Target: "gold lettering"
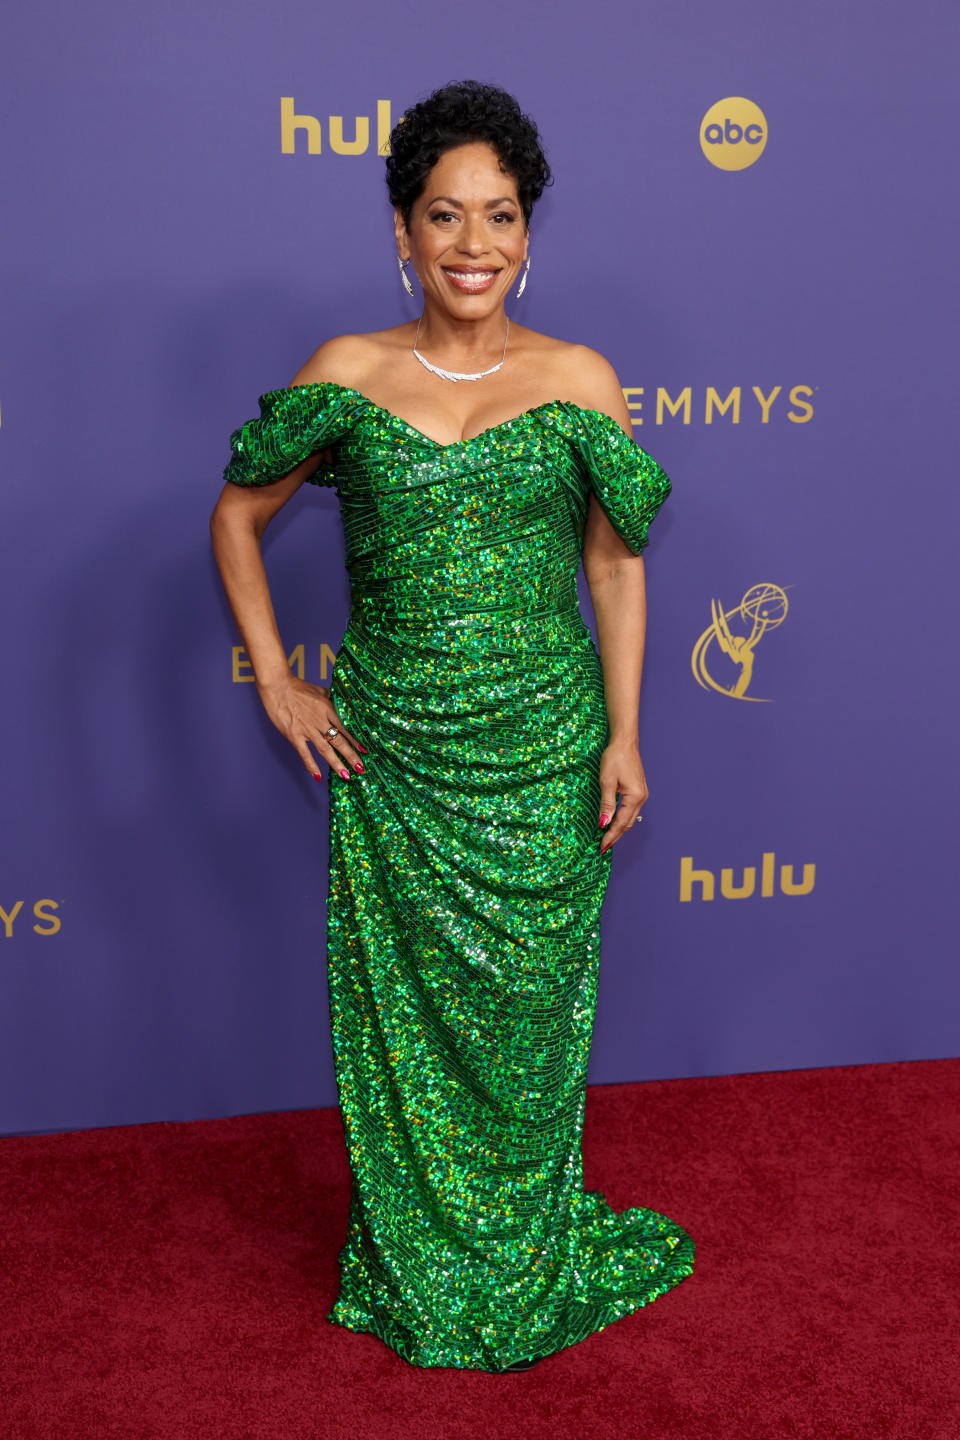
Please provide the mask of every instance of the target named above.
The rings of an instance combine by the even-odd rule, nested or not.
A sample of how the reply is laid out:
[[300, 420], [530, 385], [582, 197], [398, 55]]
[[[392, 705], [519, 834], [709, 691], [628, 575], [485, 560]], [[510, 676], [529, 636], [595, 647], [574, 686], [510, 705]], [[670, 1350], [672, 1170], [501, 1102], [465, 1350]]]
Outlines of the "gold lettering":
[[[715, 891], [715, 876], [709, 869], [694, 869], [692, 856], [681, 857], [681, 869], [679, 898], [682, 903], [692, 901], [694, 884], [701, 885], [701, 900], [713, 900]], [[741, 883], [735, 884], [733, 867], [725, 867], [720, 869], [720, 893], [723, 898], [731, 900], [751, 897], [756, 893], [757, 869], [753, 866], [743, 866]], [[789, 896], [809, 894], [814, 889], [816, 864], [804, 864], [802, 880], [798, 881], [794, 878], [795, 866], [783, 863], [780, 867], [780, 889], [782, 894]], [[776, 872], [775, 852], [763, 852], [760, 876], [760, 895], [766, 897], [774, 896]]]
[[795, 423], [807, 423], [812, 417], [814, 412], [812, 404], [797, 397], [807, 394], [812, 400], [813, 390], [808, 386], [800, 385], [792, 388], [789, 394], [791, 404], [798, 407], [807, 413], [796, 414], [788, 410], [788, 418]]
[[283, 154], [295, 154], [296, 131], [302, 129], [307, 132], [307, 148], [309, 154], [320, 154], [322, 150], [322, 128], [319, 120], [310, 114], [298, 115], [294, 112], [294, 97], [281, 97], [281, 150]]
[[713, 900], [714, 896], [715, 881], [712, 872], [706, 869], [700, 870], [693, 869], [693, 857], [681, 857], [681, 867], [680, 890], [679, 898], [682, 903], [692, 900], [692, 888], [694, 883], [699, 883], [702, 887], [702, 900]]
[[732, 423], [738, 425], [740, 418], [740, 406], [741, 390], [739, 386], [735, 386], [725, 400], [721, 402], [718, 392], [714, 387], [708, 385], [706, 393], [705, 424], [711, 424], [713, 419], [713, 411], [715, 407], [722, 417], [732, 405], [733, 412]]
[[781, 890], [786, 895], [801, 895], [810, 893], [814, 887], [815, 875], [815, 864], [805, 864], [803, 868], [803, 880], [798, 883], [794, 882], [794, 869], [793, 865], [781, 864]]
[[349, 155], [356, 155], [364, 153], [367, 149], [369, 144], [369, 122], [367, 117], [356, 117], [355, 138], [351, 141], [345, 141], [343, 134], [343, 117], [330, 115], [329, 120], [329, 132], [331, 148], [335, 153]]
[[720, 893], [727, 899], [747, 898], [754, 893], [756, 882], [756, 867], [744, 867], [743, 882], [738, 888], [733, 885], [733, 868], [723, 868], [721, 872]]
[[663, 423], [663, 412], [666, 408], [672, 416], [676, 416], [681, 406], [683, 407], [683, 424], [690, 424], [691, 416], [691, 388], [687, 387], [682, 390], [676, 401], [672, 401], [666, 389], [658, 386], [657, 395], [656, 422], [657, 426]]
[[[234, 683], [249, 682], [255, 681], [252, 665], [246, 654], [244, 645], [232, 646], [232, 678]], [[249, 673], [241, 673], [241, 671], [249, 671]]]
[[768, 897], [774, 895], [775, 852], [764, 852], [762, 859], [761, 886], [761, 896]]
[[58, 902], [51, 899], [37, 900], [33, 908], [33, 913], [38, 920], [50, 922], [45, 928], [35, 923], [32, 928], [38, 935], [47, 936], [55, 934], [61, 929], [61, 922], [58, 916], [47, 913], [47, 907], [58, 908]]
[[761, 389], [757, 386], [752, 387], [753, 392], [761, 406], [762, 412], [762, 423], [765, 424], [769, 422], [769, 412], [771, 406], [783, 387], [776, 385], [768, 397], [765, 397]]
[[643, 387], [622, 387], [622, 391], [628, 410], [635, 412], [638, 418], [632, 418], [632, 426], [642, 426], [643, 422], [641, 413], [642, 409], [642, 399], [633, 400], [629, 397], [638, 396], [642, 397], [644, 393]]
[[328, 676], [329, 670], [332, 669], [336, 659], [336, 654], [328, 645], [324, 644], [321, 647], [321, 679], [325, 681]]
[[[234, 683], [255, 682], [256, 678], [251, 662], [246, 654], [245, 647], [241, 645], [232, 647], [232, 655], [233, 669], [232, 676]], [[301, 642], [287, 658], [291, 668], [296, 667], [297, 678], [304, 679], [305, 657], [304, 646]]]
[[23, 905], [23, 901], [18, 901], [9, 914], [0, 906], [0, 917], [5, 928], [6, 938], [12, 938], [12, 930], [13, 922]]
[[387, 100], [377, 100], [377, 155], [386, 156], [390, 154], [389, 139], [392, 127], [391, 118], [391, 102]]

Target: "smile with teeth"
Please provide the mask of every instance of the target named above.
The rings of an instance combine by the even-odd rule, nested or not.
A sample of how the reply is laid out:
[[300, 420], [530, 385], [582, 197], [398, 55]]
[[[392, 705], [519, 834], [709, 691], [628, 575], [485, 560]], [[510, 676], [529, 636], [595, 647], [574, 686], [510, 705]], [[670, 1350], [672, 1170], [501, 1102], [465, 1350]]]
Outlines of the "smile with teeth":
[[499, 272], [497, 269], [463, 269], [452, 267], [441, 267], [442, 271], [454, 285], [464, 290], [473, 291], [483, 290], [494, 282]]

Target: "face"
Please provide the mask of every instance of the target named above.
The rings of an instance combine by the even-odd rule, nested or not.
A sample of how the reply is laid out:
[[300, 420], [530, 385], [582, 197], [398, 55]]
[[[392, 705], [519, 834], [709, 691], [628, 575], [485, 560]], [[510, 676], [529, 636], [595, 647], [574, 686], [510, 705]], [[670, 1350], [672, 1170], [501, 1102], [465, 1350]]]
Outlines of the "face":
[[398, 254], [411, 260], [426, 296], [455, 317], [478, 320], [494, 312], [502, 303], [527, 255], [528, 233], [513, 177], [502, 170], [497, 154], [489, 144], [472, 142], [445, 152], [427, 176], [423, 191], [413, 204], [408, 229], [399, 210], [395, 214]]

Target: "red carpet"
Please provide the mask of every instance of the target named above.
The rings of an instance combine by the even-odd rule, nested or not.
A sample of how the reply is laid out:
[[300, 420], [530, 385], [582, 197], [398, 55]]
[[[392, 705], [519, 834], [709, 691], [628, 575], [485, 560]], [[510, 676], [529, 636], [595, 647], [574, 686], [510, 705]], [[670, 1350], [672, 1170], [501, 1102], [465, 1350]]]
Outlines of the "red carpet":
[[691, 1232], [698, 1246], [695, 1274], [666, 1296], [524, 1374], [507, 1376], [412, 1368], [372, 1337], [339, 1330], [323, 1319], [336, 1291], [336, 1256], [346, 1225], [348, 1180], [338, 1111], [309, 1111], [0, 1140], [3, 1274], [0, 1429], [5, 1440], [153, 1437], [187, 1440], [318, 1440], [324, 1437], [443, 1440], [594, 1440], [959, 1440], [960, 1427], [960, 1061], [943, 1060], [599, 1087], [589, 1090], [585, 1150], [586, 1186], [603, 1189], [616, 1210], [638, 1202], [669, 1214]]

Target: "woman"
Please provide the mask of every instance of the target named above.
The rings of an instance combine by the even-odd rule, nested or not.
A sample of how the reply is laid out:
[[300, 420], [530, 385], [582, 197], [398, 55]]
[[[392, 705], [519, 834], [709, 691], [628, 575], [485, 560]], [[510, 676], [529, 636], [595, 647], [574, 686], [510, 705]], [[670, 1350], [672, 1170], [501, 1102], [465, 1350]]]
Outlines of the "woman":
[[[287, 388], [262, 395], [259, 414], [231, 436], [233, 454], [211, 522], [216, 561], [268, 715], [318, 780], [317, 755], [331, 765], [328, 968], [335, 1065], [353, 1183], [339, 1297], [327, 1318], [350, 1329], [373, 1332], [415, 1366], [521, 1370], [646, 1304], [691, 1273], [694, 1243], [672, 1220], [639, 1207], [616, 1215], [599, 1192], [583, 1192], [581, 1138], [599, 959], [599, 919], [612, 850], [635, 822], [648, 793], [636, 738], [645, 624], [644, 549], [648, 526], [671, 488], [665, 472], [635, 443], [618, 378], [601, 355], [509, 322], [503, 302], [527, 282], [531, 209], [550, 177], [535, 126], [504, 91], [470, 82], [448, 86], [412, 108], [393, 132], [387, 170], [401, 279], [411, 295], [422, 289], [419, 319], [374, 333], [340, 336], [321, 345]], [[292, 676], [274, 617], [258, 544], [268, 522], [304, 482], [336, 486], [345, 532], [352, 609], [328, 690]], [[581, 556], [597, 619], [600, 655], [578, 609], [576, 579]]]

